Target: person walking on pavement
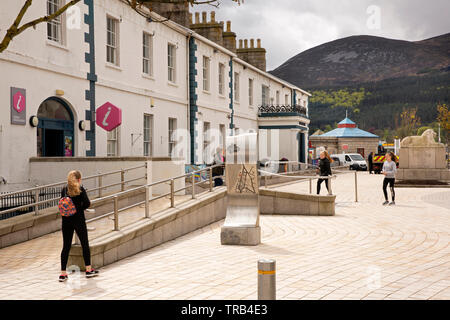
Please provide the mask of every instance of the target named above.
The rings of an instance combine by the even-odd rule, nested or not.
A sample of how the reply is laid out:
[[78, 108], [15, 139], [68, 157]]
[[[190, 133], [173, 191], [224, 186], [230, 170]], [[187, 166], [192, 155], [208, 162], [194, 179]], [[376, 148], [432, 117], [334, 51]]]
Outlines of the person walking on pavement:
[[77, 234], [81, 243], [86, 270], [85, 273], [87, 278], [98, 276], [98, 271], [92, 268], [91, 261], [87, 229], [84, 212], [91, 204], [85, 189], [81, 184], [81, 173], [78, 171], [70, 171], [68, 175], [68, 182], [61, 192], [61, 198], [70, 197], [76, 209], [76, 213], [71, 216], [62, 216], [63, 247], [61, 253], [61, 273], [58, 280], [61, 282], [67, 281], [68, 277], [66, 270], [69, 254], [71, 247], [74, 230]]
[[[317, 169], [317, 173], [321, 176], [331, 176], [332, 174], [331, 170], [331, 166], [330, 166], [333, 161], [329, 155], [327, 151], [323, 151], [320, 153], [319, 168]], [[325, 184], [328, 191], [329, 191], [329, 186], [328, 179], [318, 179], [317, 186], [317, 192], [318, 196], [320, 194], [321, 186], [322, 182], [325, 181]]]
[[369, 173], [372, 174], [373, 172], [372, 173], [373, 169], [373, 152], [370, 152], [369, 157], [368, 155], [369, 169]]
[[[395, 205], [395, 192], [394, 188], [395, 182], [395, 174], [397, 170], [395, 159], [396, 158], [392, 151], [386, 154], [386, 160], [383, 165], [382, 174], [386, 175], [383, 181], [383, 191], [385, 199], [385, 201], [382, 205]], [[387, 187], [389, 184], [392, 200], [389, 204], [388, 198]]]
[[212, 175], [214, 179], [214, 187], [221, 186], [223, 185], [223, 181], [222, 177], [224, 173], [224, 168], [225, 160], [223, 156], [223, 151], [221, 147], [217, 147], [214, 155], [214, 159], [213, 166], [217, 165], [221, 165], [212, 169]]

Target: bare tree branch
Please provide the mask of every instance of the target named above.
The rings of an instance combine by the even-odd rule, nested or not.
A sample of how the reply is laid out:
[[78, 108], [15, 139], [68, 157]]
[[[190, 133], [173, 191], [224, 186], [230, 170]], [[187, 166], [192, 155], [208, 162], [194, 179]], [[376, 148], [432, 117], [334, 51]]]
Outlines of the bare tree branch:
[[8, 46], [13, 39], [13, 38], [17, 36], [27, 29], [35, 26], [43, 22], [47, 22], [52, 20], [64, 13], [68, 8], [76, 4], [82, 0], [73, 0], [69, 2], [62, 7], [54, 13], [31, 21], [19, 27], [19, 25], [29, 7], [31, 6], [33, 0], [26, 0], [22, 8], [19, 13], [14, 22], [8, 30], [5, 36], [0, 44], [0, 53], [4, 51]]
[[[32, 4], [33, 0], [25, 0], [25, 2], [13, 23], [9, 28], [0, 44], [0, 53], [6, 50], [12, 40], [24, 31], [41, 23], [50, 21], [56, 18], [65, 12], [70, 7], [81, 1], [82, 0], [72, 0], [59, 9], [53, 14], [38, 18], [27, 23], [19, 27], [20, 24], [26, 12]], [[152, 11], [151, 6], [152, 3], [185, 4], [190, 4], [191, 6], [204, 4], [208, 4], [217, 7], [221, 4], [219, 0], [120, 0], [127, 4], [139, 14], [148, 19], [152, 17], [149, 14], [148, 10]], [[164, 22], [170, 20], [170, 15], [168, 17], [162, 20], [151, 20], [155, 22]], [[245, 0], [229, 0], [240, 4]]]

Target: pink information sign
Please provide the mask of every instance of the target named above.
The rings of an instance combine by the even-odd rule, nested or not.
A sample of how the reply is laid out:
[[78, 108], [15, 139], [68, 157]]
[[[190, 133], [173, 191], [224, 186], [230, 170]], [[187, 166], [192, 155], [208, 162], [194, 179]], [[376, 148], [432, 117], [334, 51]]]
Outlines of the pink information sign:
[[112, 131], [122, 123], [122, 110], [109, 102], [108, 102], [96, 109], [96, 124], [102, 128], [107, 131]]
[[13, 96], [13, 106], [16, 111], [20, 113], [21, 112], [25, 110], [25, 98], [23, 94], [19, 91]]

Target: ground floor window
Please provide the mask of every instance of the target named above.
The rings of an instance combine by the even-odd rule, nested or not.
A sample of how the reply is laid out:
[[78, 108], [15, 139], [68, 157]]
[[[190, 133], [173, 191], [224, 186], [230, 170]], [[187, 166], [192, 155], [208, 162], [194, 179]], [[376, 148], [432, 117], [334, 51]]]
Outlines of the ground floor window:
[[175, 148], [176, 142], [175, 132], [177, 128], [177, 119], [175, 118], [169, 118], [169, 122], [168, 139], [169, 143], [168, 148], [169, 153], [168, 151], [170, 157], [173, 157]]
[[144, 147], [144, 156], [153, 156], [153, 115], [144, 115], [144, 131], [143, 135]]
[[107, 135], [107, 156], [118, 156], [118, 145], [119, 129], [118, 127], [113, 130], [108, 132]]

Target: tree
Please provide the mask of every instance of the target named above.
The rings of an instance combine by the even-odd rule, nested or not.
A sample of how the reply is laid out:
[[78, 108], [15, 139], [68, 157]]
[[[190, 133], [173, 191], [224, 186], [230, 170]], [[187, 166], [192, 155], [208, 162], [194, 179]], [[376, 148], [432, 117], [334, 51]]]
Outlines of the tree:
[[[58, 17], [71, 7], [82, 1], [80, 0], [71, 0], [55, 12], [52, 14], [37, 18], [26, 23], [20, 26], [24, 16], [32, 4], [34, 0], [21, 0], [25, 1], [22, 7], [11, 26], [9, 27], [0, 44], [0, 53], [7, 49], [12, 40], [26, 30], [44, 22], [48, 22]], [[217, 7], [221, 4], [219, 0], [120, 0], [125, 3], [126, 3], [137, 12], [143, 16], [147, 16], [148, 10], [152, 11], [152, 4], [160, 4], [164, 3], [177, 4], [187, 4], [193, 6], [193, 5], [206, 4], [212, 5]], [[229, 0], [240, 4], [245, 0]]]
[[417, 116], [417, 112], [418, 108], [415, 108], [405, 109], [405, 107], [400, 115], [400, 124], [398, 124], [398, 115], [396, 116], [397, 130], [397, 135], [402, 139], [408, 136], [415, 135], [418, 125], [420, 125], [421, 121], [419, 117]]
[[439, 104], [437, 107], [438, 115], [437, 119], [444, 134], [445, 140], [447, 142], [449, 141], [450, 127], [450, 111], [447, 105], [445, 104]]
[[420, 127], [417, 131], [417, 135], [420, 136], [427, 130], [429, 129], [433, 129], [429, 126], [424, 126]]
[[328, 92], [323, 90], [313, 91], [310, 100], [311, 103], [316, 103], [324, 105], [328, 105], [332, 108], [340, 107], [353, 110], [352, 111], [356, 114], [360, 112], [360, 108], [357, 108], [369, 93], [368, 94], [363, 87], [358, 90], [349, 90], [347, 89], [331, 90]]

